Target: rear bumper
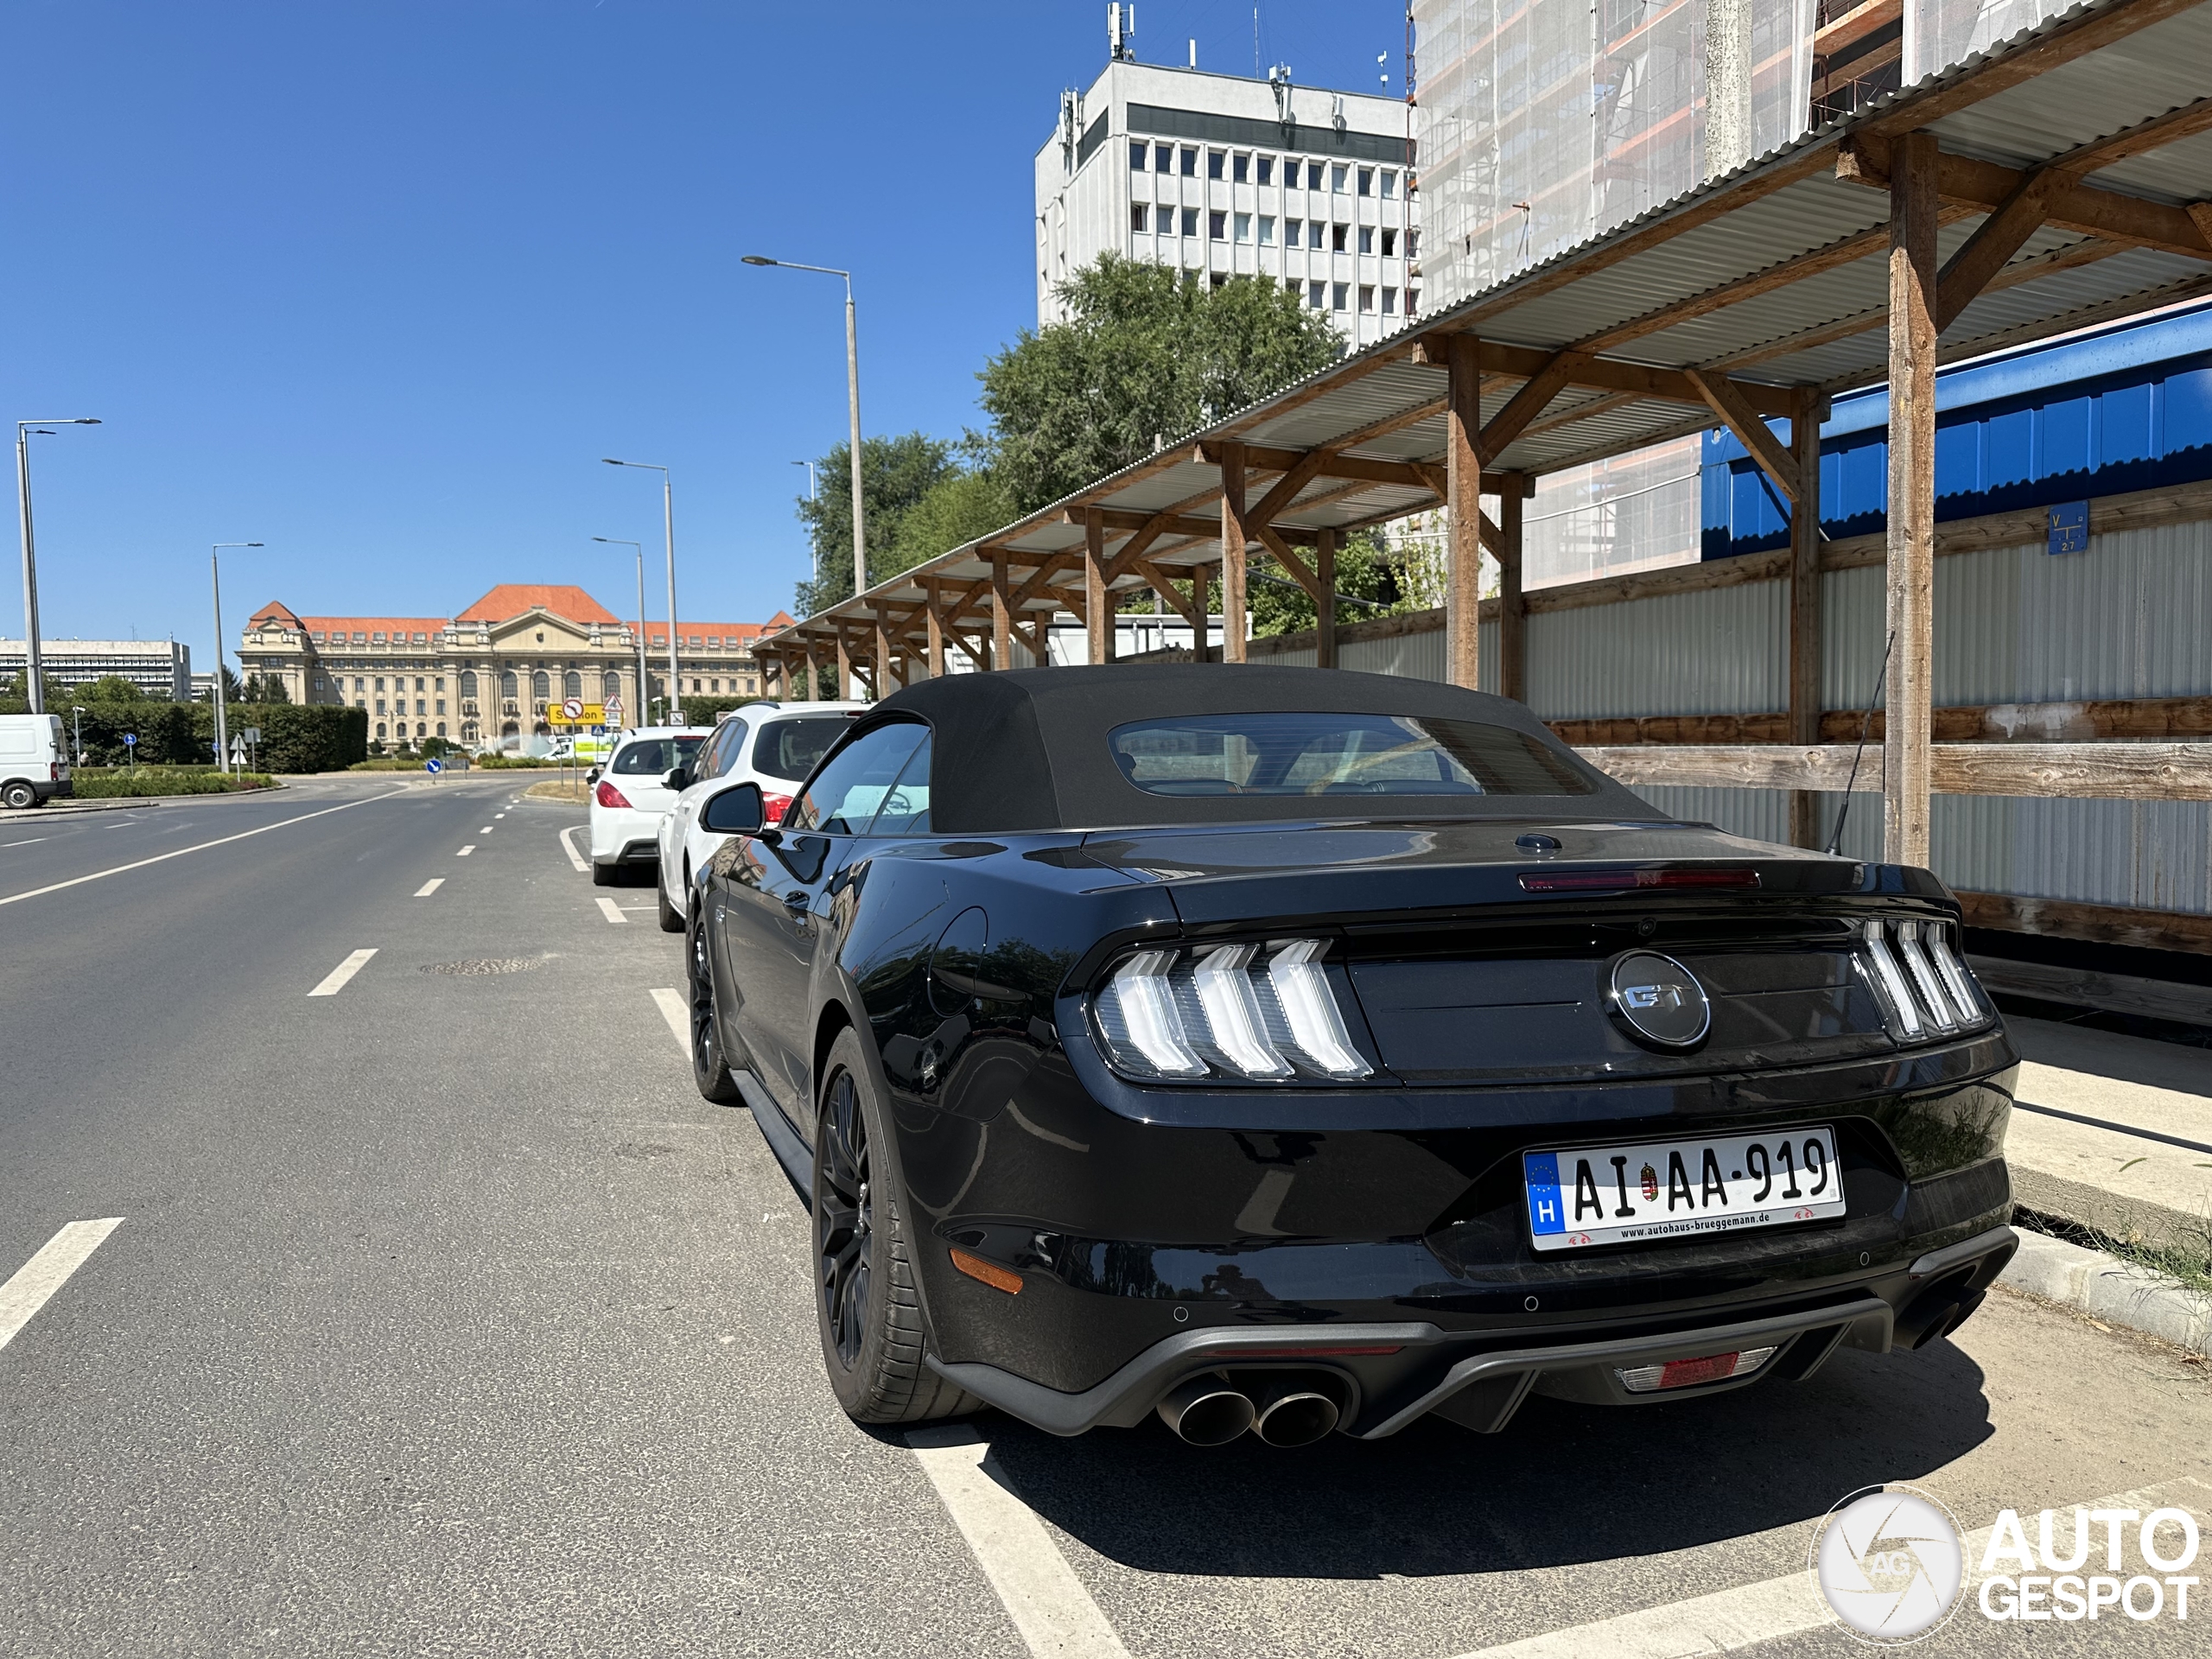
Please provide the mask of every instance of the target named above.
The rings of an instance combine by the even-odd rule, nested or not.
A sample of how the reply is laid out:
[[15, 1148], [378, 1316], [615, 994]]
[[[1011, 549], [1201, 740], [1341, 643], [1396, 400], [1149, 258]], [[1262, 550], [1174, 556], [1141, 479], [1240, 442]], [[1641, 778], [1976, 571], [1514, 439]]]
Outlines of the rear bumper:
[[[1802, 1381], [1842, 1344], [1881, 1352], [1934, 1339], [1968, 1313], [2018, 1246], [2012, 1228], [2002, 1225], [1916, 1258], [1908, 1268], [1792, 1306], [1729, 1319], [1677, 1319], [1630, 1332], [1548, 1325], [1535, 1332], [1447, 1331], [1427, 1321], [1340, 1323], [1287, 1328], [1217, 1327], [1179, 1333], [1154, 1344], [1095, 1386], [1077, 1393], [1061, 1392], [988, 1363], [928, 1361], [946, 1379], [1046, 1432], [1069, 1437], [1097, 1427], [1135, 1427], [1179, 1382], [1209, 1371], [1329, 1370], [1348, 1383], [1354, 1403], [1343, 1427], [1357, 1439], [1382, 1440], [1433, 1411], [1479, 1433], [1502, 1430], [1532, 1390], [1594, 1403], [1640, 1404], [1747, 1386], [1771, 1376]], [[1777, 1351], [1752, 1375], [1663, 1393], [1630, 1394], [1616, 1374], [1624, 1368], [1765, 1346]]]

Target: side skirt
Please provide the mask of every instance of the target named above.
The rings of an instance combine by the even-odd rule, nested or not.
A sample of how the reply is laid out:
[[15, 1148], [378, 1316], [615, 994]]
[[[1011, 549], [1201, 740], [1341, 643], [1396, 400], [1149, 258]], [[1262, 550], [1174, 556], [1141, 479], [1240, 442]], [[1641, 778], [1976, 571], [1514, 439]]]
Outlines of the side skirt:
[[749, 1070], [733, 1069], [732, 1076], [753, 1115], [764, 1139], [804, 1204], [810, 1207], [813, 1163], [810, 1152], [755, 1074]]

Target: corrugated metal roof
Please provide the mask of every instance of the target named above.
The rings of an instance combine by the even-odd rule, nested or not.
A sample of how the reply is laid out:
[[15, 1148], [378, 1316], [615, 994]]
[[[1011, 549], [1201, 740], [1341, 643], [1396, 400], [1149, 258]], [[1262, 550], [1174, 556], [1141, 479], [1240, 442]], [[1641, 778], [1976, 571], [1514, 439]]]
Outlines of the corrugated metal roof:
[[[817, 637], [893, 611], [906, 638], [918, 633], [926, 582], [970, 584], [990, 578], [992, 549], [1006, 553], [1018, 582], [1048, 554], [1082, 558], [1084, 510], [1152, 516], [1172, 509], [1218, 524], [1221, 471], [1205, 452], [1222, 441], [1299, 452], [1323, 447], [1386, 462], [1441, 463], [1446, 373], [1419, 359], [1416, 336], [1474, 332], [1486, 346], [1554, 349], [1626, 331], [1601, 353], [1605, 360], [1674, 370], [1723, 365], [1743, 385], [1840, 390], [1880, 379], [1886, 371], [1886, 192], [1837, 177], [1844, 145], [1930, 130], [1946, 152], [2026, 169], [2196, 103], [2212, 86], [2212, 4], [2170, 0], [2097, 0], [1827, 127], [1430, 317], [995, 534], [929, 562], [797, 626]], [[1952, 359], [2212, 289], [2212, 260], [2138, 247], [2087, 260], [2080, 232], [2044, 228], [1945, 334], [1942, 355]], [[1488, 463], [1492, 471], [1542, 472], [1623, 452], [1712, 423], [1702, 404], [1576, 386]], [[1357, 527], [1434, 503], [1421, 482], [1323, 479], [1275, 519], [1287, 532]], [[2190, 134], [2084, 175], [2095, 188], [2175, 205], [2199, 199], [2212, 172], [2212, 134]], [[1164, 569], [1218, 562], [1218, 539], [1193, 531], [1194, 538], [1163, 537], [1154, 551]], [[1953, 204], [1939, 241], [1946, 258], [1983, 222], [1982, 211]], [[1487, 423], [1520, 389], [1518, 376], [1485, 372], [1481, 405]], [[1275, 474], [1256, 468], [1248, 480], [1248, 502], [1264, 497]], [[1688, 302], [1699, 312], [1656, 324], [1655, 312]], [[1041, 591], [1028, 609], [1063, 602]], [[1789, 278], [1791, 266], [1830, 266]], [[1111, 530], [1109, 552], [1128, 531]]]

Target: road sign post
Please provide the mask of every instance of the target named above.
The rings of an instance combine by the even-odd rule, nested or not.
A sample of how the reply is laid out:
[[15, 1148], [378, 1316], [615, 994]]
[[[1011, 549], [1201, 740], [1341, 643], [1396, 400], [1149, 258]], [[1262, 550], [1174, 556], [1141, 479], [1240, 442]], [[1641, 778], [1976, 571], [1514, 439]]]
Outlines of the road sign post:
[[127, 758], [135, 768], [135, 750], [137, 741], [137, 735], [134, 733], [126, 733], [122, 739], [126, 747]]

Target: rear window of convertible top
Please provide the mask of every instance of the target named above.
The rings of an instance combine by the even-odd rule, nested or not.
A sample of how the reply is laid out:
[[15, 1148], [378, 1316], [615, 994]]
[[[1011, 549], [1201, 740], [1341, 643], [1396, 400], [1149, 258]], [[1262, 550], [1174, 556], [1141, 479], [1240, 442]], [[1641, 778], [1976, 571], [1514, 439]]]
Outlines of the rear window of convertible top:
[[1109, 739], [1116, 761], [1129, 782], [1149, 793], [1164, 796], [1360, 796], [1582, 795], [1595, 792], [1592, 783], [1535, 736], [1509, 728], [1455, 719], [1351, 714], [1273, 712], [1174, 717], [1130, 723], [1114, 729]]

